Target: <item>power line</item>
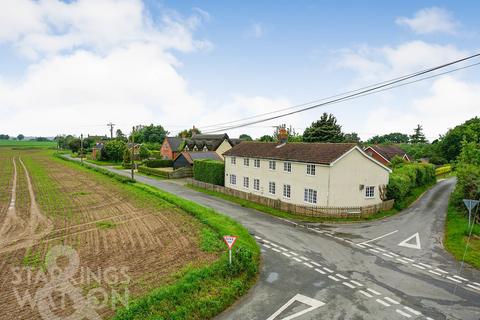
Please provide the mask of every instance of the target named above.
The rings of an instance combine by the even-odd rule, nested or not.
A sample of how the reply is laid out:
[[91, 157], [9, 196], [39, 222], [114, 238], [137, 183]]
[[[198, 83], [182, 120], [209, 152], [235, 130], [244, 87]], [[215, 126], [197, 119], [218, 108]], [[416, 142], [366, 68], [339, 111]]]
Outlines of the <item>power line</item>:
[[[461, 62], [475, 58], [480, 56], [480, 53], [434, 67], [407, 75], [402, 77], [398, 77], [391, 80], [382, 82], [378, 85], [372, 85], [333, 96], [338, 98], [318, 104], [307, 107], [301, 109], [278, 115], [254, 121], [235, 125], [227, 126], [225, 125], [242, 121], [240, 120], [226, 122], [222, 124], [212, 125], [218, 127], [207, 131], [204, 133], [211, 133], [238, 128], [284, 117], [323, 106], [337, 103], [368, 95], [375, 93], [384, 91], [421, 81], [471, 67], [478, 65], [479, 63], [477, 63], [454, 69], [441, 73], [404, 83], [401, 83], [406, 80], [414, 78], [424, 74], [430, 73]], [[259, 115], [248, 117], [243, 119], [252, 119], [266, 115], [297, 108], [300, 106], [308, 105], [309, 103], [299, 105]], [[323, 101], [329, 98], [325, 98], [316, 101]]]

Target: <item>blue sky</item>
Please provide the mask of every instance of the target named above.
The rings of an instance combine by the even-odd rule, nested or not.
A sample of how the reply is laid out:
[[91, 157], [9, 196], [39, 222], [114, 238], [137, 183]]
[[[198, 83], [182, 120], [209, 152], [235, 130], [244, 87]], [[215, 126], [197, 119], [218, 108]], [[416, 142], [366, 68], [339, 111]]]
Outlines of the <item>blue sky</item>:
[[[195, 125], [201, 128], [206, 125], [231, 120], [313, 100], [449, 61], [479, 51], [480, 23], [476, 15], [480, 5], [473, 2], [443, 1], [155, 1], [91, 1], [43, 1], [25, 1], [5, 1], [0, 20], [0, 82], [0, 127], [9, 134], [50, 135], [61, 133], [107, 133], [106, 123], [112, 121], [125, 131], [133, 125], [141, 123], [160, 123], [172, 132]], [[300, 132], [324, 111], [335, 113], [346, 131], [356, 131], [365, 139], [372, 135], [395, 131], [410, 133], [417, 123], [422, 124], [431, 140], [460, 122], [477, 115], [480, 83], [478, 69], [473, 69], [378, 95], [351, 101], [260, 125], [229, 131], [232, 137], [244, 132], [256, 136], [272, 132], [271, 126], [281, 123], [291, 124]]]

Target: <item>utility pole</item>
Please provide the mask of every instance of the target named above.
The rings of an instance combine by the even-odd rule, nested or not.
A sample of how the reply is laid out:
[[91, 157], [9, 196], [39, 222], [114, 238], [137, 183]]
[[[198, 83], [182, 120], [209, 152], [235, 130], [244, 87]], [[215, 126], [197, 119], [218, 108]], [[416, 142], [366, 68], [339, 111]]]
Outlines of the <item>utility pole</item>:
[[80, 155], [81, 163], [83, 163], [83, 134], [81, 134], [80, 143], [81, 141], [80, 151]]
[[131, 152], [131, 179], [134, 180], [134, 137], [135, 127], [132, 127], [131, 142], [132, 151]]
[[115, 125], [116, 124], [114, 124], [111, 122], [106, 125], [110, 127], [111, 139], [113, 139], [113, 129]]

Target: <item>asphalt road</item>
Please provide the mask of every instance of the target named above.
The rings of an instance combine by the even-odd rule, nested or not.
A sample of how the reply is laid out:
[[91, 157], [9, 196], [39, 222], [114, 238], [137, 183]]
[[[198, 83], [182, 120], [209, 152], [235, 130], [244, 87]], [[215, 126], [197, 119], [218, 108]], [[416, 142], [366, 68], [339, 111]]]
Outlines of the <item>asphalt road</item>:
[[[318, 319], [480, 319], [480, 272], [467, 267], [460, 270], [460, 265], [442, 248], [442, 235], [448, 199], [454, 185], [454, 179], [441, 181], [424, 195], [411, 207], [400, 214], [380, 221], [358, 224], [330, 225], [300, 225], [264, 214], [190, 189], [179, 184], [137, 175], [137, 181], [151, 185], [212, 208], [241, 222], [256, 238], [262, 249], [263, 262], [259, 281], [243, 299], [220, 315], [216, 319], [300, 320]], [[124, 170], [108, 169], [124, 175], [129, 175]]]

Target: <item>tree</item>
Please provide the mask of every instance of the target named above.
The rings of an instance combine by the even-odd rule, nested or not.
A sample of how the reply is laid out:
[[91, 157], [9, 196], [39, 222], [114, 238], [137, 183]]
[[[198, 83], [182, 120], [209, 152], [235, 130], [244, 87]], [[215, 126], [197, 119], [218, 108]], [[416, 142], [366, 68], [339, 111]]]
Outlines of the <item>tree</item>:
[[344, 142], [344, 135], [341, 130], [341, 125], [337, 124], [337, 120], [335, 116], [331, 114], [323, 113], [320, 119], [312, 123], [310, 127], [306, 128], [303, 135], [303, 141], [308, 142]]
[[397, 132], [393, 132], [395, 133], [391, 133], [383, 135], [377, 135], [371, 138], [366, 142], [369, 144], [390, 144], [408, 143], [409, 141], [409, 136], [406, 134], [401, 133]]
[[357, 133], [353, 132], [352, 133], [348, 133], [344, 135], [344, 142], [353, 143], [360, 143], [361, 141], [361, 140]]
[[127, 147], [126, 148], [126, 144], [124, 141], [116, 140], [112, 140], [105, 142], [104, 146], [101, 150], [101, 153], [100, 160], [105, 161], [110, 161], [119, 162], [123, 160], [124, 152]]
[[201, 134], [201, 132], [198, 128], [194, 127], [193, 128], [186, 130], [188, 129], [183, 130], [178, 133], [177, 137], [184, 138], [190, 138], [195, 134]]
[[9, 140], [10, 136], [6, 134], [0, 134], [0, 140]]
[[140, 146], [139, 155], [140, 159], [144, 160], [150, 157], [151, 153], [147, 147], [147, 146], [143, 144]]
[[245, 141], [253, 141], [252, 137], [246, 134], [241, 134], [239, 137], [240, 140]]
[[116, 138], [117, 140], [121, 140], [126, 141], [127, 139], [126, 135], [123, 133], [121, 129], [117, 129], [116, 132]]
[[424, 143], [428, 142], [424, 135], [422, 126], [419, 123], [416, 128], [414, 130], [414, 134], [410, 136], [410, 143], [416, 144], [417, 143]]
[[22, 140], [24, 140], [25, 136], [23, 134], [19, 134], [17, 137], [17, 139], [21, 141]]
[[258, 140], [258, 141], [263, 142], [273, 142], [276, 140], [270, 135], [265, 135], [261, 136]]
[[466, 122], [451, 129], [443, 136], [441, 136], [438, 142], [438, 147], [442, 155], [447, 161], [451, 161], [455, 160], [460, 153], [462, 149], [462, 141], [471, 142], [480, 142], [480, 118], [475, 117], [466, 121]]
[[151, 143], [162, 143], [164, 139], [168, 133], [161, 125], [154, 125], [152, 124], [148, 126], [140, 126], [139, 125], [138, 130], [135, 131], [134, 136], [134, 141], [137, 143], [142, 143], [146, 142]]

